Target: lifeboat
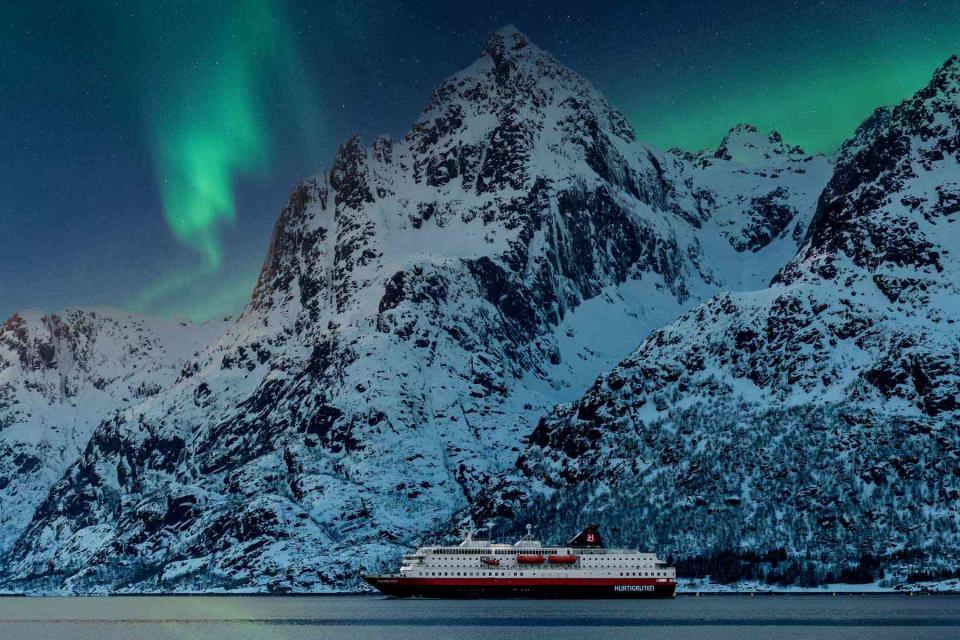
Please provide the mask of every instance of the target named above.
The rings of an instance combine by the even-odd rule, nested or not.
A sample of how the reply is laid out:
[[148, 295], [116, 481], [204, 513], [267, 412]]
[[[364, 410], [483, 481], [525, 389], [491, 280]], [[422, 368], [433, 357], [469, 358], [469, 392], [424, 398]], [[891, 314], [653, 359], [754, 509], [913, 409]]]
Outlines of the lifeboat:
[[576, 563], [577, 557], [573, 555], [548, 555], [548, 560], [551, 564], [555, 564], [570, 565]]
[[487, 556], [479, 558], [483, 564], [490, 566], [500, 566], [500, 561], [498, 558]]
[[517, 562], [520, 564], [541, 564], [545, 561], [545, 557], [541, 554], [531, 555], [524, 555], [520, 554], [522, 555], [517, 555]]

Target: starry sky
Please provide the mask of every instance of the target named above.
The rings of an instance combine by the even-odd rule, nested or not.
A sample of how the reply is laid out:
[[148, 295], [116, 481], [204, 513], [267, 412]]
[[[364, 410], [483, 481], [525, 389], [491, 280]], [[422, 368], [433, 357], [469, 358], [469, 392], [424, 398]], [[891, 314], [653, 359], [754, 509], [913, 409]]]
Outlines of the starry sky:
[[842, 2], [650, 1], [619, 2], [423, 0], [419, 2], [255, 0], [46, 1], [10, 0], [0, 4], [0, 319], [30, 306], [51, 312], [70, 305], [109, 305], [154, 314], [202, 320], [238, 312], [250, 294], [279, 210], [295, 182], [329, 164], [336, 146], [356, 132], [369, 141], [379, 134], [403, 135], [442, 79], [473, 62], [486, 34], [510, 22], [600, 89], [625, 114], [641, 138], [658, 147], [714, 148], [729, 128], [740, 121], [781, 132], [786, 141], [816, 152], [832, 152], [877, 105], [896, 103], [925, 84], [936, 67], [960, 48], [960, 12], [955, 1], [847, 0]]

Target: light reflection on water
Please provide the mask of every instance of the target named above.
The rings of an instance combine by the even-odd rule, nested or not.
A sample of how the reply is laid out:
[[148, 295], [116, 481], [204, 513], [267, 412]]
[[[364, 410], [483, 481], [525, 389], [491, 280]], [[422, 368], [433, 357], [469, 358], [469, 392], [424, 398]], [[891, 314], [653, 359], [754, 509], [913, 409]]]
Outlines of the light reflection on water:
[[372, 596], [305, 597], [221, 596], [65, 598], [0, 598], [0, 638], [21, 640], [144, 639], [208, 640], [213, 638], [287, 640], [330, 638], [353, 640], [376, 638], [429, 640], [483, 638], [541, 640], [628, 638], [742, 640], [749, 638], [960, 638], [960, 596], [771, 596], [686, 596], [670, 600], [574, 601], [531, 600], [395, 600]]

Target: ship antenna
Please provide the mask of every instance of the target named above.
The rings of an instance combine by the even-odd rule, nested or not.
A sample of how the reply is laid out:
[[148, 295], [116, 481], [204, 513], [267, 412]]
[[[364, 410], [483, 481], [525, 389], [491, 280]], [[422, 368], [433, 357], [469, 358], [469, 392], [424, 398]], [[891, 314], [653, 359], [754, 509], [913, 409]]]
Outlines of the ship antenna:
[[528, 523], [526, 526], [527, 532], [527, 537], [528, 539], [532, 539], [532, 524]]

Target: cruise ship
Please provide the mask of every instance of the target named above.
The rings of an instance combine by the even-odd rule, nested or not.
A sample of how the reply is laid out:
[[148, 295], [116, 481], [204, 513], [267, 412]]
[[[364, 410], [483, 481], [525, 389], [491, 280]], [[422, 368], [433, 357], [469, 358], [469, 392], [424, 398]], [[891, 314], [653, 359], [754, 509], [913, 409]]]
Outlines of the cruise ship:
[[478, 598], [529, 597], [536, 598], [656, 598], [673, 597], [676, 586], [676, 572], [654, 554], [628, 549], [606, 548], [596, 526], [588, 526], [563, 546], [544, 546], [532, 536], [529, 524], [526, 535], [512, 545], [474, 539], [472, 532], [457, 546], [434, 546], [422, 547], [404, 557], [398, 574], [362, 575], [365, 581], [386, 595], [395, 597]]

